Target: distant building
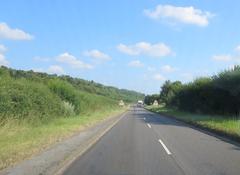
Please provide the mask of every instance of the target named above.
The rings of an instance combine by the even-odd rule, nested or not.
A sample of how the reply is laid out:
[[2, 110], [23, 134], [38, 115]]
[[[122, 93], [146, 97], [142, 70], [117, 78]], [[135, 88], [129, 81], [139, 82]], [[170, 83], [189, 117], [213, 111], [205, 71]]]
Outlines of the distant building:
[[159, 104], [157, 100], [154, 100], [153, 105], [154, 106], [158, 106]]
[[125, 106], [125, 102], [124, 104], [123, 100], [120, 100], [119, 102], [119, 106]]

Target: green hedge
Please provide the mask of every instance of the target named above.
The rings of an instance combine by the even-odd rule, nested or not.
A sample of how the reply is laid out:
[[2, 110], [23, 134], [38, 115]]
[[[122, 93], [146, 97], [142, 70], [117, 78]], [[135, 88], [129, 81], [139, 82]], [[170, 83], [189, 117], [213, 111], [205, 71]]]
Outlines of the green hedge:
[[67, 110], [65, 110], [62, 100], [59, 97], [52, 93], [48, 87], [40, 83], [28, 81], [25, 79], [14, 80], [9, 78], [1, 78], [0, 89], [0, 119], [5, 120], [10, 118], [19, 119], [35, 120], [37, 119], [44, 120], [50, 117], [64, 116], [69, 114]]
[[77, 86], [62, 78], [57, 76], [38, 73], [14, 70], [4, 67], [0, 67], [0, 124], [4, 124], [9, 120], [25, 121], [33, 123], [46, 122], [53, 118], [59, 117], [80, 116], [84, 114], [94, 112], [100, 110], [102, 111], [111, 108], [116, 108], [118, 104], [118, 99], [112, 98], [111, 96], [101, 95], [98, 93], [91, 93], [80, 88], [81, 84]]
[[166, 81], [162, 88], [161, 92], [160, 97], [168, 106], [175, 107], [181, 110], [193, 112], [213, 114], [218, 114], [227, 116], [232, 115], [239, 116], [240, 108], [240, 66], [235, 66], [233, 69], [224, 71], [216, 75], [211, 77], [207, 77], [199, 78], [190, 83], [184, 84], [180, 82], [174, 82]]

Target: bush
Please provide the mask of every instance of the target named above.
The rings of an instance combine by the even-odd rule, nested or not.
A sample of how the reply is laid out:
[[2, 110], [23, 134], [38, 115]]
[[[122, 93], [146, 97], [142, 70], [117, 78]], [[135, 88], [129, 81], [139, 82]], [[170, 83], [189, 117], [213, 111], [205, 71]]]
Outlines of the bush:
[[160, 103], [160, 98], [159, 94], [154, 94], [152, 95], [146, 95], [144, 99], [144, 104], [149, 105], [153, 104], [155, 100], [159, 101], [157, 102]]
[[160, 96], [163, 101], [169, 106], [173, 107], [177, 107], [178, 109], [193, 112], [209, 113], [210, 114], [232, 115], [239, 116], [240, 106], [240, 67], [235, 65], [235, 68], [230, 70], [224, 71], [212, 77], [199, 78], [192, 82], [185, 84], [167, 81], [163, 86]]
[[48, 82], [48, 86], [52, 92], [59, 96], [62, 100], [66, 101], [71, 104], [74, 108], [74, 111], [78, 114], [80, 113], [81, 109], [81, 98], [74, 87], [70, 84], [61, 80], [55, 79], [53, 79]]
[[9, 78], [1, 78], [0, 91], [0, 120], [2, 121], [8, 118], [23, 119], [30, 120], [34, 120], [38, 119], [43, 120], [47, 119], [50, 117], [54, 117], [63, 116], [68, 114], [64, 107], [63, 103], [59, 97], [51, 93], [51, 92], [47, 87], [40, 83], [32, 82], [25, 79], [14, 80]]
[[137, 101], [138, 98], [143, 97], [143, 94], [133, 91], [124, 90], [102, 85], [97, 83], [67, 76], [50, 75], [45, 73], [38, 73], [30, 71], [17, 70], [1, 66], [0, 69], [0, 124], [12, 119], [19, 121], [29, 121], [33, 122], [42, 121], [48, 121], [53, 118], [77, 115], [81, 117], [82, 114], [90, 113], [96, 111], [101, 110], [101, 111], [116, 107], [119, 100], [125, 100], [129, 102]]

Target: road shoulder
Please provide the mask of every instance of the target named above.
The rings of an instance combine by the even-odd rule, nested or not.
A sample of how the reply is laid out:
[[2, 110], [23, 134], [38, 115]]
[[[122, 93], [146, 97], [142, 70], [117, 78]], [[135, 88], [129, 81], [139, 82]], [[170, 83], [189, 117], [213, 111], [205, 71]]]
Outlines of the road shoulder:
[[223, 141], [233, 144], [237, 146], [240, 146], [240, 137], [237, 135], [230, 134], [220, 130], [210, 128], [202, 125], [195, 122], [182, 119], [173, 115], [166, 114], [161, 112], [156, 112], [146, 108], [143, 108], [146, 110], [152, 113], [154, 113], [170, 119], [174, 120], [183, 124], [187, 126], [197, 130], [206, 134], [217, 138]]
[[60, 174], [78, 157], [80, 156], [92, 146], [106, 133], [123, 117], [125, 116], [126, 112], [119, 115], [111, 117], [91, 127], [86, 129], [75, 135], [65, 140], [54, 145], [45, 151], [37, 155], [14, 166], [15, 167], [8, 168], [0, 172], [0, 175], [29, 175], [29, 174], [33, 175], [46, 174], [44, 175]]

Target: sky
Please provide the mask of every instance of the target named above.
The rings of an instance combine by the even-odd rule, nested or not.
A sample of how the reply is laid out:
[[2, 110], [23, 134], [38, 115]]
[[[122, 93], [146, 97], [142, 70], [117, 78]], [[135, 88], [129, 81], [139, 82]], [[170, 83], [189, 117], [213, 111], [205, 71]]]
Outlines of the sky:
[[1, 2], [0, 9], [0, 64], [11, 68], [62, 75], [68, 75], [109, 85], [134, 90], [148, 94], [159, 93], [161, 86], [166, 80], [188, 82], [202, 76], [211, 76], [221, 71], [232, 67], [240, 62], [240, 10], [240, 1], [236, 0], [190, 0], [123, 0], [119, 1], [107, 0], [103, 1], [97, 0], [40, 0], [10, 0]]

